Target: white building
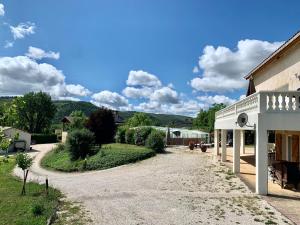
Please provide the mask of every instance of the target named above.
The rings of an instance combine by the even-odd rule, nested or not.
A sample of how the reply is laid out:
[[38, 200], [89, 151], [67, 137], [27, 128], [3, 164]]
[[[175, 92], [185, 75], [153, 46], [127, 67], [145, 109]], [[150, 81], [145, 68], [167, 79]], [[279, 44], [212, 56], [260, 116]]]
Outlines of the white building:
[[[226, 162], [226, 134], [227, 130], [233, 130], [233, 170], [236, 174], [240, 172], [240, 150], [244, 149], [244, 130], [256, 130], [255, 146], [256, 170], [256, 193], [263, 195], [268, 194], [268, 137], [267, 132], [271, 130], [276, 132], [276, 158], [279, 160], [286, 160], [290, 162], [300, 162], [299, 146], [300, 124], [300, 57], [300, 32], [298, 32], [248, 74], [245, 78], [249, 81], [248, 93], [246, 98], [216, 113], [215, 130], [215, 154], [219, 154], [219, 133], [221, 133], [221, 160]], [[237, 118], [242, 113], [246, 113], [248, 117], [248, 121], [246, 125], [241, 128], [237, 122]]]
[[1, 128], [5, 136], [12, 139], [12, 137], [13, 139], [18, 132], [19, 136], [19, 140], [21, 141], [25, 141], [26, 146], [26, 150], [30, 150], [31, 138], [31, 134], [27, 132], [11, 127], [1, 127], [0, 125], [0, 130]]

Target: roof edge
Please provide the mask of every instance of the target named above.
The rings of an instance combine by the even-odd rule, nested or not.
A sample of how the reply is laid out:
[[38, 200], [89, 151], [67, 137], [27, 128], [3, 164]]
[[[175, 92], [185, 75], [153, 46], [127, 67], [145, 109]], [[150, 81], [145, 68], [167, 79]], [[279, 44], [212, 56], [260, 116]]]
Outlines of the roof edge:
[[280, 53], [289, 46], [297, 39], [300, 37], [300, 31], [298, 31], [285, 42], [276, 50], [272, 53], [259, 64], [253, 69], [245, 76], [243, 77], [247, 80], [255, 73], [264, 66], [265, 66], [265, 64], [269, 62]]

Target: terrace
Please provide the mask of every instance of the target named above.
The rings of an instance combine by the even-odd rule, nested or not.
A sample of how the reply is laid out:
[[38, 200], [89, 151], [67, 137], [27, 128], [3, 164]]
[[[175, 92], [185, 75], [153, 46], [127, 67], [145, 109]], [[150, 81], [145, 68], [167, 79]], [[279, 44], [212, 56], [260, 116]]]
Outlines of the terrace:
[[[240, 101], [221, 110], [216, 113], [215, 130], [215, 154], [220, 155], [219, 146], [220, 130], [221, 132], [221, 159], [224, 163], [226, 160], [226, 146], [227, 130], [233, 130], [233, 171], [236, 173], [240, 173], [240, 149], [244, 153], [245, 145], [244, 130], [254, 130], [256, 134], [255, 137], [255, 146], [256, 184], [256, 193], [264, 195], [268, 194], [268, 154], [269, 150], [268, 145], [268, 131], [276, 131], [276, 133], [283, 133], [282, 142], [280, 142], [280, 146], [285, 146], [281, 148], [286, 148], [285, 152], [280, 149], [282, 156], [280, 160], [285, 160], [291, 162], [299, 162], [299, 141], [289, 143], [290, 139], [293, 135], [288, 132], [295, 132], [299, 131], [300, 111], [299, 104], [300, 96], [300, 92], [294, 91], [261, 91], [251, 95]], [[237, 122], [238, 117], [241, 113], [245, 113], [248, 119], [247, 125], [241, 127]], [[296, 155], [294, 152], [294, 147], [296, 150]], [[277, 142], [276, 149], [279, 146]], [[293, 158], [295, 154], [296, 158]]]

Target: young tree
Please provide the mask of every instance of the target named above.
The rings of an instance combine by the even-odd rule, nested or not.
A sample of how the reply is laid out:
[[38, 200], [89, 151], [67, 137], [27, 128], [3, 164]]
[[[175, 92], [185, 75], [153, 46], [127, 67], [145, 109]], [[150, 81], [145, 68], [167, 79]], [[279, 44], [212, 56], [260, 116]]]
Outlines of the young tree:
[[116, 127], [114, 115], [111, 109], [101, 108], [96, 111], [92, 113], [88, 119], [86, 126], [87, 128], [95, 134], [95, 140], [97, 144], [101, 144], [110, 143], [114, 141], [114, 139], [116, 131]]
[[54, 116], [56, 111], [56, 108], [51, 99], [50, 95], [42, 92], [33, 93], [35, 92], [31, 92], [21, 97], [16, 98], [16, 110], [18, 118], [18, 123], [20, 128], [25, 130], [31, 133], [40, 133], [49, 127]]
[[138, 112], [136, 113], [126, 121], [126, 125], [128, 125], [130, 127], [144, 126], [148, 126], [153, 125], [153, 122], [149, 116], [147, 116], [147, 114], [140, 112]]
[[220, 110], [226, 107], [227, 106], [222, 103], [220, 104], [214, 104], [206, 111], [202, 109], [200, 111], [197, 116], [193, 121], [193, 127], [199, 129], [201, 129], [207, 132], [212, 132], [214, 128], [215, 117], [215, 113]]
[[73, 111], [70, 115], [70, 116], [72, 119], [72, 121], [70, 125], [69, 124], [69, 128], [70, 130], [79, 129], [83, 129], [85, 127], [87, 120], [87, 118], [83, 111], [77, 110], [75, 111]]
[[31, 166], [33, 161], [28, 154], [24, 153], [18, 153], [16, 157], [16, 160], [17, 166], [23, 170], [23, 185], [21, 193], [21, 195], [25, 195], [26, 194], [26, 190], [25, 188], [28, 175], [29, 169]]

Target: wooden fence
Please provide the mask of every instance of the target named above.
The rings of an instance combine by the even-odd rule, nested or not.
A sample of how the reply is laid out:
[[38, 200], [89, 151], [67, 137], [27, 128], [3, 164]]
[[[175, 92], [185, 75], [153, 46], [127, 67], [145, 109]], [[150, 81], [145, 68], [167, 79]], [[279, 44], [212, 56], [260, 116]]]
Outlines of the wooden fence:
[[202, 142], [200, 141], [205, 141], [204, 139], [198, 138], [169, 138], [167, 141], [167, 145], [183, 145], [188, 146], [190, 142], [194, 142], [195, 144], [200, 143]]

